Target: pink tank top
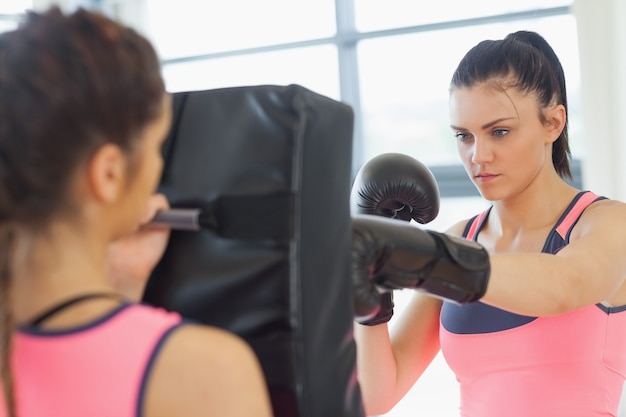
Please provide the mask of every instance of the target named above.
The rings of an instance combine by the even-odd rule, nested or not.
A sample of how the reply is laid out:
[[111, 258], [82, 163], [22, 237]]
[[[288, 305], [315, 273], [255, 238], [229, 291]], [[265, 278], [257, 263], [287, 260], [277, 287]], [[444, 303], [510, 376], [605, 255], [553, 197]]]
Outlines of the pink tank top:
[[[18, 417], [133, 417], [142, 415], [143, 399], [152, 364], [166, 338], [181, 322], [180, 315], [144, 305], [125, 305], [97, 321], [81, 327], [62, 331], [46, 331], [34, 328], [21, 328], [14, 336], [12, 363]], [[6, 409], [3, 396], [0, 390], [0, 417], [6, 417]]]
[[[510, 313], [479, 302], [463, 306], [445, 302], [441, 314], [440, 337], [442, 353], [460, 384], [461, 394], [460, 413], [462, 417], [581, 417], [616, 416], [626, 374], [626, 307], [609, 308], [602, 305], [594, 305], [556, 316], [542, 317], [528, 317]], [[546, 241], [543, 252], [555, 253], [569, 242], [569, 235], [585, 208], [600, 197], [588, 192], [579, 194], [572, 202], [555, 226]], [[475, 240], [488, 214], [489, 209], [468, 223], [466, 238]]]

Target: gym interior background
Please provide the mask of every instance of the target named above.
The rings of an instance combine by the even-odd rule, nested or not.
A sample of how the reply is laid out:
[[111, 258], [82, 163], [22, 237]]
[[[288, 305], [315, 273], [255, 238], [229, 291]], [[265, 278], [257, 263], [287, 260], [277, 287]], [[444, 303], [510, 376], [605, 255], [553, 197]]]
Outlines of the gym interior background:
[[[386, 152], [401, 152], [415, 157], [430, 167], [438, 181], [442, 198], [441, 213], [428, 227], [441, 231], [457, 220], [474, 214], [486, 207], [465, 174], [457, 158], [454, 139], [447, 123], [448, 82], [457, 63], [469, 48], [484, 38], [500, 38], [517, 29], [537, 30], [552, 44], [563, 64], [567, 80], [574, 184], [626, 202], [626, 142], [622, 137], [621, 122], [626, 116], [626, 21], [626, 3], [622, 0], [447, 0], [263, 0], [0, 0], [0, 32], [16, 27], [26, 9], [43, 9], [54, 3], [69, 11], [79, 6], [99, 10], [137, 29], [153, 41], [162, 59], [167, 88], [172, 92], [258, 84], [298, 84], [351, 105], [356, 113], [353, 162], [353, 172], [373, 156]], [[396, 417], [419, 415], [446, 417], [458, 414], [458, 387], [440, 354], [403, 401], [385, 416]], [[409, 294], [406, 290], [395, 296], [400, 310]], [[619, 415], [626, 417], [626, 404]]]

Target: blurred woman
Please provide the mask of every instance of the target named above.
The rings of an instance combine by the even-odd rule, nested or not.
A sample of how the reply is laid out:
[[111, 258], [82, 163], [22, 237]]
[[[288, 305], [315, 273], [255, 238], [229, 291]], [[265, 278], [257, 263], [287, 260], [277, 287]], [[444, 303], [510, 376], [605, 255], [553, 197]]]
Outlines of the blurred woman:
[[160, 71], [160, 63], [151, 44], [136, 32], [96, 13], [80, 10], [68, 15], [55, 8], [41, 14], [30, 13], [22, 27], [0, 35], [0, 301], [1, 382], [0, 416], [21, 417], [52, 416], [146, 416], [270, 416], [270, 406], [260, 367], [251, 349], [240, 338], [218, 329], [183, 322], [179, 315], [131, 302], [123, 290], [136, 295], [165, 249], [169, 231], [143, 226], [156, 210], [168, 207], [163, 196], [153, 195], [162, 170], [161, 145], [170, 126], [171, 106]]

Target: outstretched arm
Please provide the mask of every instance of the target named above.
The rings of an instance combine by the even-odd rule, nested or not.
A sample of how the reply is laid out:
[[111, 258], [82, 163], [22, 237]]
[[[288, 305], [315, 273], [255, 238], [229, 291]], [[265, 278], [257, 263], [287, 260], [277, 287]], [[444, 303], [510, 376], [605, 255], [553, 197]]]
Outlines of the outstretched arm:
[[595, 203], [586, 210], [573, 230], [569, 244], [556, 254], [545, 254], [527, 253], [494, 255], [490, 256], [491, 274], [487, 292], [480, 301], [518, 314], [533, 316], [554, 315], [601, 302], [608, 301], [616, 305], [626, 304], [626, 292], [623, 288], [626, 275], [626, 204], [615, 201], [601, 201]]

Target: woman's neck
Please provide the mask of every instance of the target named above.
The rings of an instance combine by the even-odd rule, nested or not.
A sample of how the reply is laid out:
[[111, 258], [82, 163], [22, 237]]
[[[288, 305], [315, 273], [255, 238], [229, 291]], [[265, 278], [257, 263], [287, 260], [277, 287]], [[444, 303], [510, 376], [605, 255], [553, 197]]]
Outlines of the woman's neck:
[[539, 184], [532, 185], [513, 198], [493, 202], [495, 215], [491, 221], [496, 221], [503, 233], [507, 231], [518, 232], [525, 230], [535, 230], [553, 226], [575, 196], [579, 191], [559, 178], [557, 181], [549, 181]]
[[95, 292], [114, 292], [113, 287], [108, 281], [105, 267], [106, 253], [106, 246], [96, 239], [89, 230], [80, 230], [62, 225], [58, 225], [49, 229], [44, 233], [35, 234], [23, 231], [18, 232], [15, 244], [14, 263], [11, 282], [12, 288], [12, 309], [16, 323], [26, 322], [39, 313], [53, 305], [78, 295]]

